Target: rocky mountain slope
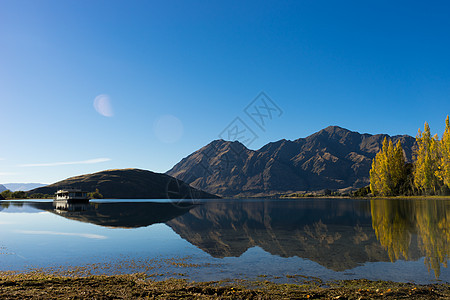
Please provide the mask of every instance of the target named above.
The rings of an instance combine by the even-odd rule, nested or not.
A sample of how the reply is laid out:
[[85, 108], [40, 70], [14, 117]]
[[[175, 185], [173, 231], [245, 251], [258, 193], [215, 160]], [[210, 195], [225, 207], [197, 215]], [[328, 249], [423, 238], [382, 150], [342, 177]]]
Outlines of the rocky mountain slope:
[[[336, 126], [330, 126], [305, 138], [301, 138], [293, 141], [283, 140], [267, 144], [258, 150], [250, 150], [238, 141], [233, 142], [221, 140], [216, 140], [193, 153], [176, 164], [167, 174], [184, 181], [194, 187], [220, 196], [229, 197], [263, 196], [301, 191], [315, 191], [323, 189], [333, 189], [358, 188], [369, 184], [369, 172], [372, 160], [380, 149], [384, 138], [390, 136], [383, 134], [372, 135], [355, 132]], [[396, 143], [399, 139], [403, 146], [407, 160], [412, 160], [412, 148], [415, 143], [415, 139], [407, 135], [389, 137]]]
[[35, 193], [54, 194], [58, 188], [68, 187], [77, 188], [90, 192], [97, 190], [106, 198], [119, 199], [168, 199], [217, 198], [216, 196], [191, 187], [183, 181], [174, 178], [168, 175], [139, 169], [116, 169], [78, 176], [69, 178], [44, 187], [37, 188], [29, 191], [30, 194]]

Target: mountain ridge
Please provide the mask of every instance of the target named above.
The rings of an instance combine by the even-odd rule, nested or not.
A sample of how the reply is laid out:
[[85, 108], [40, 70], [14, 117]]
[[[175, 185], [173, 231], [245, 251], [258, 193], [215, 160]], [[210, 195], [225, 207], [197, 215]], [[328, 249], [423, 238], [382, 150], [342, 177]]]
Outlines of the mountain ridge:
[[300, 138], [292, 141], [284, 139], [266, 144], [257, 150], [251, 150], [238, 141], [215, 140], [184, 158], [166, 173], [190, 184], [194, 187], [225, 197], [266, 196], [301, 191], [310, 191], [326, 189], [355, 189], [369, 184], [369, 172], [372, 160], [381, 148], [384, 137], [392, 139], [394, 143], [401, 141], [404, 149], [406, 160], [412, 162], [412, 151], [416, 139], [408, 135], [402, 135], [390, 136], [386, 134], [362, 134], [337, 126], [329, 126], [304, 138]]
[[2, 185], [13, 192], [16, 191], [27, 191], [40, 187], [46, 186], [46, 184], [38, 183], [6, 183]]
[[79, 188], [89, 192], [94, 192], [97, 188], [104, 198], [117, 199], [182, 199], [205, 198], [218, 198], [216, 196], [194, 188], [182, 181], [165, 174], [139, 169], [127, 168], [129, 169], [112, 169], [94, 173], [76, 176], [42, 187], [31, 190], [30, 193], [54, 194], [58, 188]]

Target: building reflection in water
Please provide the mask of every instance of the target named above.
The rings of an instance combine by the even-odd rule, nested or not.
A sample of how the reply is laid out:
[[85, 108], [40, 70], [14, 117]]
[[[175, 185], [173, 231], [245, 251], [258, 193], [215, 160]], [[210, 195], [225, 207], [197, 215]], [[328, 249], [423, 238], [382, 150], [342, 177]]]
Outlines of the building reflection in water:
[[64, 200], [54, 200], [53, 203], [54, 211], [59, 214], [63, 214], [69, 212], [82, 212], [87, 211], [89, 207], [89, 203], [74, 203]]

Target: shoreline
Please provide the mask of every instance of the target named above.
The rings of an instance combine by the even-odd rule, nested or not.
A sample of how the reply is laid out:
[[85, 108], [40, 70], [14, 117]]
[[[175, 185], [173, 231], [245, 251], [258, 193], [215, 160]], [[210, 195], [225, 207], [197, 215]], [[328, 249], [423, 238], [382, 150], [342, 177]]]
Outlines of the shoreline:
[[277, 199], [322, 199], [320, 198], [327, 199], [353, 199], [376, 200], [381, 199], [385, 200], [394, 199], [425, 199], [446, 200], [450, 200], [450, 196], [426, 195], [428, 196], [419, 196], [413, 195], [415, 196], [389, 196], [383, 197], [379, 196], [373, 197], [364, 197], [336, 196], [325, 196], [303, 197], [281, 197]]
[[63, 276], [37, 272], [28, 273], [10, 272], [0, 272], [0, 298], [7, 299], [39, 298], [54, 299], [64, 298], [109, 299], [140, 299], [144, 298], [163, 299], [185, 298], [208, 299], [284, 299], [288, 298], [307, 299], [378, 299], [433, 299], [450, 298], [450, 284], [443, 283], [423, 285], [411, 283], [401, 283], [386, 281], [373, 281], [362, 279], [327, 282], [305, 277], [302, 282], [294, 284], [285, 284], [275, 283], [265, 280], [256, 281], [234, 280], [228, 280], [204, 282], [191, 282], [185, 279], [167, 279], [159, 281], [150, 278], [142, 273], [124, 275]]
[[[446, 200], [450, 200], [450, 195], [448, 196], [431, 195], [421, 196], [416, 195], [412, 196], [389, 196], [383, 197], [379, 196], [373, 197], [367, 197], [361, 196], [357, 197], [349, 196], [329, 196], [320, 195], [316, 196], [285, 196], [273, 197], [269, 196], [265, 197], [255, 197], [233, 198], [205, 199], [200, 200], [251, 200], [258, 199], [277, 200], [290, 199], [288, 200], [299, 199], [362, 199], [366, 200], [389, 199], [427, 199]], [[89, 201], [108, 200], [175, 200], [168, 198], [151, 198], [147, 199], [121, 198], [112, 198], [96, 199], [94, 198]], [[54, 200], [54, 198], [7, 198], [5, 199], [0, 199], [0, 201], [25, 201], [48, 200]], [[199, 200], [197, 199], [183, 199], [186, 200]]]

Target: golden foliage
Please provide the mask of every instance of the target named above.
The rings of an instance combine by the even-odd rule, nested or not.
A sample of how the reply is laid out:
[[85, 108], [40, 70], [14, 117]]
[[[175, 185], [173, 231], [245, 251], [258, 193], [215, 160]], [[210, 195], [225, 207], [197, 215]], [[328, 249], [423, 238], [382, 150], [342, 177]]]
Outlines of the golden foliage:
[[436, 173], [437, 177], [450, 189], [450, 131], [449, 116], [447, 116], [445, 130], [439, 146], [439, 150], [441, 154], [440, 157], [440, 163], [438, 169]]
[[372, 167], [370, 171], [370, 186], [371, 190], [374, 195], [389, 196], [398, 194], [401, 183], [406, 180], [406, 169], [403, 149], [399, 140], [394, 148], [392, 140], [385, 138], [383, 144], [381, 151], [377, 154], [372, 163]]
[[417, 147], [415, 152], [414, 173], [414, 186], [424, 194], [435, 194], [439, 189], [440, 184], [437, 176], [439, 168], [440, 162], [439, 140], [437, 135], [431, 137], [429, 124], [425, 122], [423, 134], [419, 128], [418, 134], [416, 137]]
[[449, 116], [447, 116], [445, 130], [441, 141], [437, 134], [432, 137], [429, 125], [425, 122], [423, 133], [419, 128], [416, 138], [416, 146], [414, 149], [412, 171], [411, 170], [411, 164], [406, 164], [404, 154], [400, 142], [394, 147], [392, 141], [386, 138], [384, 139], [382, 148], [373, 160], [370, 172], [370, 187], [372, 194], [382, 196], [409, 195], [413, 194], [432, 195], [445, 195], [450, 193], [450, 127]]

